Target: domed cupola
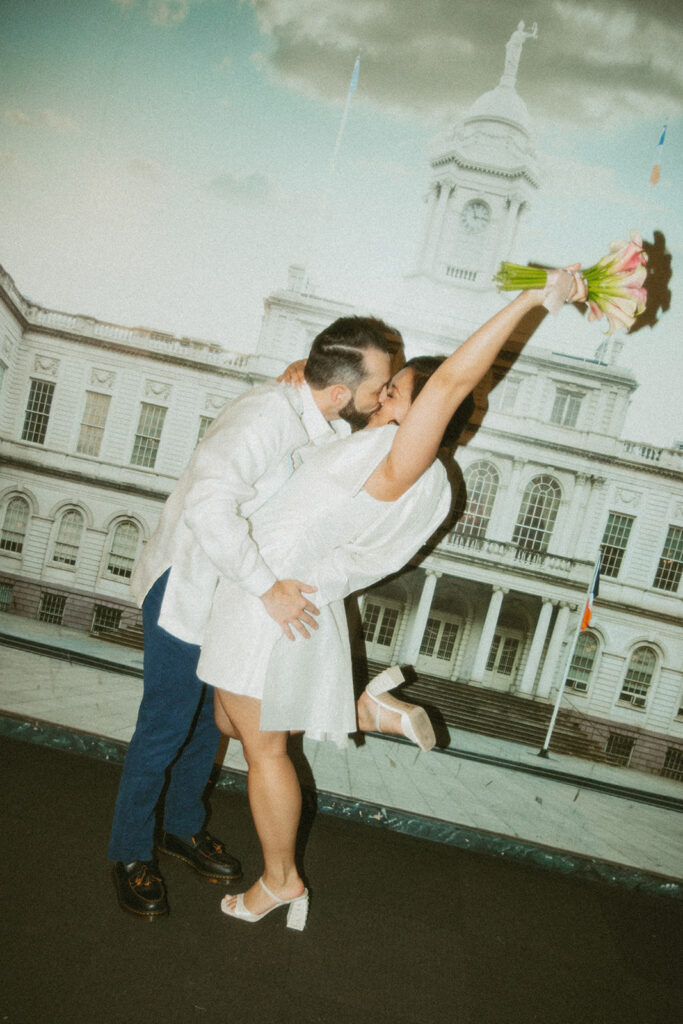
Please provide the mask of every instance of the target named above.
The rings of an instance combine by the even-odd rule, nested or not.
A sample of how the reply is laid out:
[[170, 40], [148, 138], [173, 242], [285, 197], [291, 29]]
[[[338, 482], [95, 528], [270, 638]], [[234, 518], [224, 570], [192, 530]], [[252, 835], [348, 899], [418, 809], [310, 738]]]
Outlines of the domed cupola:
[[539, 186], [533, 129], [527, 106], [515, 90], [516, 78], [523, 41], [537, 36], [536, 24], [528, 33], [521, 22], [506, 46], [505, 70], [498, 85], [478, 98], [456, 126], [433, 142], [430, 157], [432, 179], [428, 199], [427, 221], [416, 273], [441, 284], [480, 291], [493, 288], [492, 279], [500, 261], [510, 256], [521, 218], [529, 207], [532, 194]]

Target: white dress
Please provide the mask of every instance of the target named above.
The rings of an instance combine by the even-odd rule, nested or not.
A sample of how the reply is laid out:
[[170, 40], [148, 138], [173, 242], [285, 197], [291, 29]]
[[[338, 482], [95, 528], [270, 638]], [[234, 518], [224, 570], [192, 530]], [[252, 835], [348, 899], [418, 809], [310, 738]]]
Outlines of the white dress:
[[356, 725], [349, 639], [343, 598], [400, 569], [427, 541], [447, 516], [452, 496], [444, 468], [437, 460], [397, 502], [385, 502], [372, 498], [362, 486], [390, 449], [397, 427], [387, 426], [362, 431], [313, 451], [278, 493], [251, 517], [253, 536], [264, 560], [280, 579], [296, 579], [319, 588], [309, 599], [320, 608], [318, 627], [307, 640], [298, 635], [292, 643], [266, 611], [261, 600], [223, 576], [217, 587], [198, 666], [198, 675], [203, 681], [230, 692], [262, 700], [261, 728], [265, 730], [300, 730], [313, 739], [332, 739], [342, 746]]

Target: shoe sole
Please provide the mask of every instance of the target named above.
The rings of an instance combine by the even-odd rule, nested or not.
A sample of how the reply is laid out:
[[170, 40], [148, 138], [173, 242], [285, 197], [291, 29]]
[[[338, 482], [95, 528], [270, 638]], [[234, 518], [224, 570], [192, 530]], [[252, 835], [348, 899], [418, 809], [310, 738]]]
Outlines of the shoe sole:
[[216, 874], [207, 872], [198, 867], [190, 858], [186, 857], [179, 853], [166, 849], [160, 845], [156, 847], [158, 852], [178, 860], [188, 865], [201, 877], [212, 883], [219, 883], [223, 882], [228, 883], [239, 881], [242, 877], [242, 872], [230, 875], [226, 874]]
[[170, 908], [166, 907], [155, 911], [148, 911], [136, 910], [125, 902], [122, 898], [117, 878], [113, 874], [112, 879], [117, 896], [118, 903], [121, 909], [137, 920], [152, 922], [168, 916]]

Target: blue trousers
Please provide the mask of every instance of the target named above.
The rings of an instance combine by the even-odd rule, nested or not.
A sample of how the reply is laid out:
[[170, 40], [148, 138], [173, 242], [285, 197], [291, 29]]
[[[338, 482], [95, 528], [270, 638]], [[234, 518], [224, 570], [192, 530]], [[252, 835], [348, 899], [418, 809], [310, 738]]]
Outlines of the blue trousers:
[[199, 646], [183, 642], [160, 627], [158, 620], [168, 576], [167, 572], [153, 584], [143, 603], [144, 665], [143, 695], [133, 736], [126, 756], [115, 809], [108, 855], [114, 861], [150, 860], [153, 856], [156, 809], [164, 784], [169, 780], [164, 802], [163, 828], [174, 835], [195, 835], [206, 819], [202, 796], [211, 772], [220, 737], [214, 720], [213, 691], [199, 680], [196, 671], [200, 650]]

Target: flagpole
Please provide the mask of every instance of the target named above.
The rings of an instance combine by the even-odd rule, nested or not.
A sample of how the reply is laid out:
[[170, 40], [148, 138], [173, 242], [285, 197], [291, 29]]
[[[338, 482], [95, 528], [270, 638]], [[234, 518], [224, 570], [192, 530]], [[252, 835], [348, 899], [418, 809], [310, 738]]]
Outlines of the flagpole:
[[321, 206], [317, 224], [310, 249], [310, 263], [314, 261], [317, 251], [331, 193], [333, 181], [336, 170], [336, 163], [350, 108], [353, 95], [357, 86], [359, 73], [360, 53], [356, 57], [344, 108], [330, 164], [326, 186], [323, 194]]
[[661, 131], [657, 145], [655, 149], [654, 160], [647, 190], [641, 211], [638, 232], [642, 237], [645, 214], [649, 204], [651, 194], [653, 187], [660, 181], [662, 153], [668, 125], [664, 124]]
[[565, 687], [567, 673], [574, 655], [581, 632], [585, 629], [584, 622], [586, 611], [594, 593], [597, 579], [599, 575], [601, 556], [601, 551], [596, 563], [587, 595], [586, 604], [580, 615], [578, 627], [576, 631], [570, 653], [566, 671], [564, 671], [558, 687], [558, 692], [543, 746], [539, 751], [537, 756], [547, 758], [551, 737], [554, 729]]

